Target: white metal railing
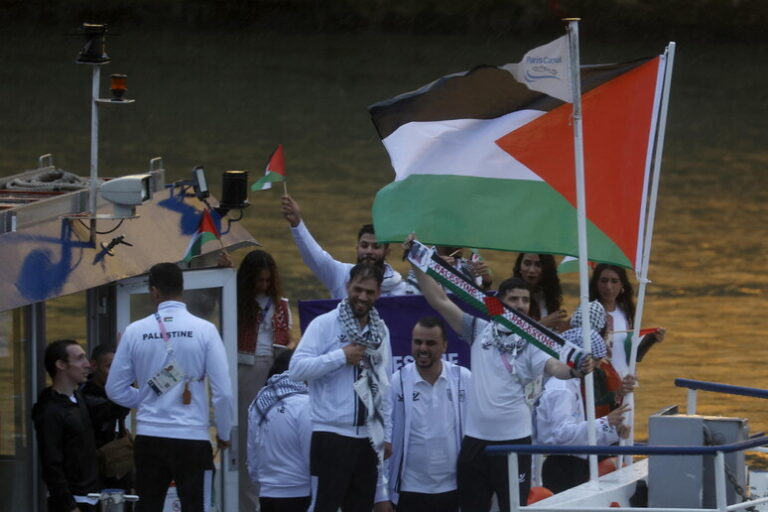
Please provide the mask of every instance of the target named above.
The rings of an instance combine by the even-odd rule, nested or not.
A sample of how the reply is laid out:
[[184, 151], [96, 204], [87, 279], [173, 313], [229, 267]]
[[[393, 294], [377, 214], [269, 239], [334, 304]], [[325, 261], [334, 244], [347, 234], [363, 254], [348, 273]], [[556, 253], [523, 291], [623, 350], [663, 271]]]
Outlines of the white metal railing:
[[725, 512], [745, 509], [764, 503], [768, 503], [768, 496], [731, 505], [726, 502], [725, 454], [740, 451], [744, 451], [768, 444], [768, 436], [760, 436], [746, 441], [714, 446], [562, 446], [540, 445], [497, 445], [485, 447], [488, 453], [494, 455], [508, 455], [508, 466], [510, 505], [511, 512], [534, 510], [541, 512], [555, 511], [559, 512], [570, 511], [615, 511], [615, 507], [540, 507], [519, 506], [520, 494], [517, 480], [518, 470], [517, 453], [533, 454], [538, 453], [558, 454], [607, 455], [678, 455], [682, 456], [701, 455], [713, 455], [714, 461], [716, 508], [638, 508], [628, 507], [617, 509], [625, 511], [666, 512]]

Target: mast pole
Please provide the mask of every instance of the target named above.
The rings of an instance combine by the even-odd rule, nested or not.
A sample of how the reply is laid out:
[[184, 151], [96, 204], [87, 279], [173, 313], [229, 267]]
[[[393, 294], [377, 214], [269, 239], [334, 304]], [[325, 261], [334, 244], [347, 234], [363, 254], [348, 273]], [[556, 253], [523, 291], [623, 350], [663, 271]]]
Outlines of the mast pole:
[[[589, 317], [588, 264], [588, 251], [586, 221], [586, 197], [584, 173], [583, 140], [580, 73], [579, 35], [578, 18], [566, 18], [568, 29], [573, 116], [574, 150], [576, 177], [578, 249], [579, 255], [580, 304], [582, 318], [582, 327], [583, 345], [585, 353], [591, 353], [591, 325]], [[593, 374], [589, 373], [585, 378], [585, 390], [586, 414], [589, 426], [588, 431], [588, 445], [596, 445], [594, 390]], [[595, 482], [598, 478], [597, 455], [589, 455], [590, 480]]]
[[[639, 333], [641, 326], [648, 280], [648, 272], [654, 225], [663, 152], [672, 74], [676, 46], [676, 42], [670, 42], [665, 52], [665, 59], [664, 80], [662, 88], [659, 124], [656, 135], [653, 170], [648, 213], [641, 266], [641, 274], [638, 279], [639, 283], [637, 305], [633, 321], [632, 338], [630, 357], [629, 374], [633, 376], [636, 372], [637, 354], [639, 343]], [[634, 444], [634, 420], [635, 416], [634, 403], [634, 393], [627, 396], [630, 409], [632, 429], [628, 444]], [[625, 463], [631, 462], [631, 457], [627, 455]]]
[[94, 242], [95, 238], [96, 226], [98, 183], [98, 103], [100, 84], [100, 65], [95, 63], [92, 67], [92, 89], [91, 112], [91, 136], [90, 159], [90, 183], [89, 206], [91, 216], [90, 223], [90, 241]]

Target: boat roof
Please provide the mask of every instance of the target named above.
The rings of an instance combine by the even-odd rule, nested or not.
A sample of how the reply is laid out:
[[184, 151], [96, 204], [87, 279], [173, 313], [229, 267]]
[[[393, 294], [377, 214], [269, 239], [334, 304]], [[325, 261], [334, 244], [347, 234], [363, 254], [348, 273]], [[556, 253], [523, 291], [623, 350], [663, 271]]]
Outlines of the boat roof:
[[[190, 185], [182, 183], [166, 184], [162, 168], [151, 172], [152, 198], [135, 208], [138, 217], [124, 220], [102, 219], [96, 220], [96, 233], [91, 237], [89, 218], [81, 213], [88, 210], [89, 190], [85, 179], [82, 186], [63, 190], [27, 190], [11, 189], [6, 186], [15, 178], [28, 177], [31, 173], [49, 169], [36, 169], [0, 180], [0, 262], [0, 312], [78, 292], [146, 273], [153, 264], [160, 262], [181, 262], [200, 223], [201, 216], [206, 207], [194, 194]], [[222, 219], [214, 212], [212, 216], [221, 233], [221, 242], [211, 241], [204, 245], [202, 256], [217, 252], [223, 246], [230, 250], [259, 243], [240, 224]], [[112, 205], [101, 198], [96, 209], [99, 215], [112, 215]], [[119, 238], [129, 244], [117, 243], [109, 252], [105, 249]]]

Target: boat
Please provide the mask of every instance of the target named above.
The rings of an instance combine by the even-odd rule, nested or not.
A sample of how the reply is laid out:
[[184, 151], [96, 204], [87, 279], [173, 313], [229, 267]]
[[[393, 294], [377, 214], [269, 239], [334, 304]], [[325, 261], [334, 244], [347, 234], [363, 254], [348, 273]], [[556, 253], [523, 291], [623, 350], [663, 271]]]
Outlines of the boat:
[[[114, 205], [97, 194], [101, 179], [74, 177], [55, 165], [53, 155], [42, 155], [34, 169], [0, 180], [0, 277], [0, 364], [2, 396], [11, 397], [0, 405], [0, 489], [6, 502], [15, 504], [17, 510], [42, 511], [44, 499], [29, 411], [46, 379], [39, 359], [47, 341], [57, 336], [61, 325], [52, 323], [45, 310], [58, 301], [69, 301], [67, 314], [87, 319], [88, 349], [105, 339], [114, 340], [130, 321], [148, 313], [146, 301], [141, 299], [147, 288], [145, 272], [155, 262], [181, 260], [201, 214], [215, 198], [201, 198], [192, 179], [166, 184], [163, 159], [153, 157], [139, 180], [146, 184], [147, 197], [122, 221], [114, 211]], [[741, 498], [735, 487], [730, 491], [725, 467], [727, 455], [766, 445], [766, 437], [750, 438], [743, 427], [746, 420], [738, 418], [705, 418], [696, 415], [690, 401], [685, 416], [672, 407], [662, 410], [650, 420], [674, 425], [690, 421], [735, 424], [740, 435], [717, 446], [656, 444], [618, 448], [568, 447], [566, 452], [643, 454], [649, 456], [605, 476], [532, 505], [536, 510], [596, 510], [610, 508], [632, 509], [632, 499], [645, 482], [652, 497], [657, 485], [678, 493], [680, 477], [657, 479], [669, 459], [654, 459], [679, 455], [695, 459], [700, 476], [690, 496], [703, 498], [699, 506], [684, 506], [683, 510], [734, 510], [752, 505], [735, 503]], [[219, 325], [232, 369], [236, 366], [235, 281], [232, 269], [205, 268], [205, 254], [184, 273], [192, 310]], [[217, 461], [217, 510], [237, 510], [237, 446], [228, 457]], [[737, 482], [758, 508], [768, 500], [768, 475], [758, 471], [740, 471], [744, 460], [737, 457]], [[233, 222], [222, 228], [222, 245], [227, 251], [259, 244], [241, 225]], [[764, 396], [765, 390], [725, 388], [713, 383], [687, 382], [696, 389]], [[125, 99], [109, 98], [102, 102], [96, 93], [93, 101], [108, 106], [131, 104]], [[659, 503], [655, 510], [682, 510], [668, 503]], [[213, 243], [206, 248], [210, 257], [220, 248]], [[35, 185], [25, 189], [10, 184], [27, 182]], [[526, 449], [552, 452], [552, 448], [531, 446]], [[705, 457], [716, 459], [706, 466]], [[705, 491], [714, 497], [704, 500]], [[653, 462], [660, 460], [661, 471]]]
[[[86, 331], [85, 347], [87, 354], [101, 342], [118, 340], [121, 332], [131, 322], [154, 310], [148, 298], [147, 271], [155, 262], [179, 262], [184, 266], [185, 300], [192, 312], [215, 323], [223, 336], [230, 368], [236, 368], [236, 282], [234, 269], [210, 267], [221, 249], [229, 251], [260, 245], [228, 212], [241, 210], [244, 188], [237, 189], [233, 199], [218, 201], [201, 189], [202, 179], [200, 169], [184, 180], [169, 183], [161, 157], [150, 158], [145, 172], [112, 179], [101, 179], [96, 172], [98, 107], [131, 104], [125, 96], [115, 96], [100, 99], [97, 72], [104, 58], [98, 52], [90, 63], [94, 76], [92, 156], [90, 177], [80, 177], [56, 166], [53, 154], [41, 155], [33, 169], [0, 179], [0, 303], [0, 491], [4, 503], [12, 503], [14, 510], [36, 511], [45, 509], [45, 491], [41, 481], [36, 441], [30, 416], [31, 408], [47, 381], [41, 358], [48, 342]], [[214, 487], [216, 510], [237, 510], [237, 446], [216, 460], [217, 469]], [[205, 210], [210, 212], [221, 234], [220, 242], [208, 242], [199, 256], [184, 263], [185, 252]], [[104, 35], [99, 26], [86, 26], [85, 36]], [[166, 509], [174, 511], [173, 492], [167, 500]], [[232, 372], [233, 392], [237, 390], [236, 372]], [[100, 45], [87, 45], [82, 54]]]

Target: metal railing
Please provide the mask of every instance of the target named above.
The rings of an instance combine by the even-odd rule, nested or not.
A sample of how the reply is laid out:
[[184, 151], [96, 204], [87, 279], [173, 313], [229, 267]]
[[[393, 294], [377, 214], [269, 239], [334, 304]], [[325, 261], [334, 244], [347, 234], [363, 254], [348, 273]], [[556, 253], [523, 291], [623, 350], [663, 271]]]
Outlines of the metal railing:
[[[624, 507], [619, 510], [638, 512], [725, 512], [741, 510], [768, 502], [768, 496], [731, 505], [726, 504], [726, 485], [725, 454], [754, 449], [768, 444], [768, 436], [762, 435], [745, 441], [715, 446], [667, 446], [663, 445], [651, 446], [646, 445], [624, 446], [563, 446], [541, 445], [496, 445], [486, 447], [485, 451], [491, 455], [507, 455], [508, 467], [510, 506], [511, 512], [517, 512], [523, 510], [535, 510], [539, 512], [587, 511], [614, 511], [615, 507], [538, 507], [519, 506], [520, 494], [517, 480], [518, 470], [517, 454], [522, 453], [528, 454], [609, 455], [707, 455], [714, 456], [716, 508], [652, 508]], [[687, 415], [695, 414], [696, 406], [696, 391], [699, 390], [761, 398], [768, 398], [768, 390], [679, 378], [674, 381], [676, 386], [689, 388], [688, 396]]]
[[485, 447], [490, 455], [507, 455], [510, 492], [510, 510], [514, 512], [525, 510], [535, 510], [541, 512], [570, 510], [611, 511], [617, 508], [591, 506], [565, 509], [558, 507], [537, 507], [533, 509], [519, 505], [520, 498], [517, 480], [518, 470], [517, 453], [535, 454], [533, 453], [584, 455], [713, 455], [715, 463], [715, 487], [717, 508], [698, 508], [694, 509], [674, 508], [621, 508], [626, 511], [647, 512], [724, 512], [744, 509], [763, 503], [768, 503], [768, 497], [747, 501], [729, 506], [726, 502], [725, 454], [749, 449], [768, 444], [768, 436], [762, 436], [739, 442], [715, 446], [562, 446], [540, 445], [498, 445]]
[[768, 399], [768, 390], [763, 389], [708, 382], [682, 378], [675, 379], [675, 386], [688, 388], [687, 404], [686, 413], [689, 415], [695, 415], [697, 404], [697, 390], [728, 394], [745, 396], [757, 398]]

